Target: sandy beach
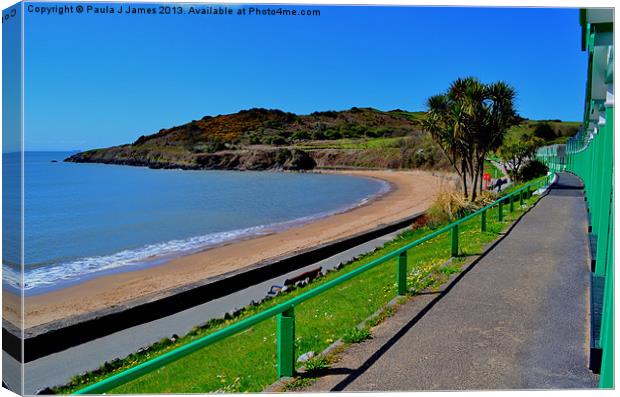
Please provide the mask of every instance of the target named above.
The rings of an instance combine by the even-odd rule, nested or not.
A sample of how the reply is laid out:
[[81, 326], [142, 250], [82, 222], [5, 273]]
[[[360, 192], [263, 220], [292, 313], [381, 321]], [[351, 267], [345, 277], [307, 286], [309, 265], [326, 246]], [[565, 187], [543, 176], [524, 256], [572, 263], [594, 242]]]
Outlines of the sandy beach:
[[[304, 250], [322, 243], [342, 238], [400, 220], [429, 207], [443, 180], [429, 172], [417, 171], [346, 171], [347, 174], [381, 179], [390, 183], [391, 189], [388, 193], [364, 205], [346, 212], [277, 233], [236, 242], [172, 260], [162, 265], [144, 269], [103, 276], [70, 287], [40, 295], [26, 297], [24, 302], [25, 318], [24, 328], [28, 328], [57, 320], [106, 308], [131, 300], [140, 298], [246, 267], [255, 263]], [[3, 292], [3, 305], [5, 318], [15, 324], [21, 324], [18, 318], [19, 297], [8, 292]]]

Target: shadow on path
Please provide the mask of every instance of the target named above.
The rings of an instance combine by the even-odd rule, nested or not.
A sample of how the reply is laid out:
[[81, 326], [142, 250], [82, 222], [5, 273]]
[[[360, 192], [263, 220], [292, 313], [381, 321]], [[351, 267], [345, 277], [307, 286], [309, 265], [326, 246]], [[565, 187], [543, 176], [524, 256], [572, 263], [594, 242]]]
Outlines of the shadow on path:
[[573, 174], [561, 173], [547, 193], [478, 256], [472, 256], [462, 272], [452, 276], [442, 291], [426, 292], [404, 304], [393, 317], [374, 330], [372, 339], [352, 346], [343, 353], [336, 368], [327, 369], [307, 391], [370, 391], [460, 390], [595, 388], [599, 378], [587, 370], [589, 271], [587, 263], [587, 223], [581, 183]]
[[[414, 317], [407, 323], [392, 337], [385, 343], [357, 369], [339, 368], [331, 368], [325, 371], [325, 374], [348, 374], [350, 375], [333, 387], [330, 391], [342, 391], [359, 377], [388, 351], [422, 319], [426, 314], [450, 292], [460, 280], [464, 277], [502, 241], [510, 234], [510, 231], [524, 218], [522, 216], [510, 226], [507, 230], [500, 234], [500, 237], [488, 246], [483, 253], [479, 255], [467, 265], [466, 269], [455, 276], [444, 289], [434, 292], [425, 292], [417, 294], [415, 296], [432, 295], [438, 295], [431, 301]], [[525, 214], [530, 211], [531, 207]], [[545, 195], [549, 194], [549, 190], [546, 194]]]

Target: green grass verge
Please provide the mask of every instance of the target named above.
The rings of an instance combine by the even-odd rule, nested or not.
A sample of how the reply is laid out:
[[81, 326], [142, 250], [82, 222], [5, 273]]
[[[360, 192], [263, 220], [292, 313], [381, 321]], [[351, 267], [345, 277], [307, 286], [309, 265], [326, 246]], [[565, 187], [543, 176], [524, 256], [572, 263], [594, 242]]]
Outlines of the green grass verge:
[[[257, 392], [276, 381], [276, 333], [275, 318], [271, 318], [241, 333], [214, 344], [111, 391], [112, 394], [235, 392], [243, 391]], [[295, 347], [297, 356], [310, 351], [321, 352], [336, 340], [348, 336], [352, 329], [388, 303], [396, 294], [396, 259], [387, 262], [300, 305], [295, 308], [296, 334]], [[497, 208], [487, 211], [487, 232], [480, 232], [480, 218], [476, 217], [459, 226], [459, 256], [446, 266], [442, 266], [450, 257], [450, 233], [445, 233], [408, 251], [408, 280], [412, 293], [443, 283], [451, 273], [459, 272], [465, 256], [478, 254], [528, 208], [516, 205], [513, 214], [504, 206], [504, 222], [498, 222]], [[306, 287], [296, 289], [255, 306], [246, 307], [236, 318], [212, 320], [173, 342], [165, 340], [143, 351], [105, 365], [99, 370], [74, 377], [71, 383], [54, 389], [58, 393], [67, 394], [206, 335], [291, 298], [378, 258], [431, 232], [427, 226], [419, 229], [407, 231], [382, 247], [347, 264], [338, 271], [329, 272]], [[534, 196], [525, 202], [531, 206], [539, 197]]]
[[331, 140], [308, 141], [294, 145], [296, 148], [308, 151], [326, 149], [360, 149], [387, 148], [398, 148], [401, 142], [402, 141], [408, 139], [407, 137], [380, 137], [378, 138], [347, 138]]

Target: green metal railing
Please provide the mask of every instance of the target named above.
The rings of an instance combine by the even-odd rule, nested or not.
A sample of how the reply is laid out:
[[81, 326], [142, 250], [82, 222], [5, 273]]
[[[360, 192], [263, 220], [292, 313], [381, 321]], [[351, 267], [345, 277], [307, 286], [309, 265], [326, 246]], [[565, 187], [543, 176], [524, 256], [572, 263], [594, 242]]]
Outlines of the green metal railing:
[[241, 332], [255, 325], [277, 315], [277, 373], [280, 378], [293, 376], [295, 367], [295, 317], [294, 310], [296, 306], [392, 259], [397, 257], [396, 277], [397, 291], [398, 295], [404, 295], [408, 292], [407, 279], [407, 251], [421, 244], [448, 232], [451, 232], [451, 256], [458, 256], [459, 250], [459, 225], [480, 215], [482, 232], [486, 231], [487, 211], [498, 205], [498, 220], [503, 221], [503, 206], [506, 201], [510, 201], [510, 212], [514, 211], [514, 200], [518, 195], [521, 206], [525, 198], [531, 197], [533, 188], [545, 187], [552, 181], [553, 175], [551, 174], [543, 178], [531, 182], [484, 207], [419, 239], [389, 253], [384, 256], [284, 302], [192, 342], [79, 390], [73, 394], [101, 394], [127, 383], [221, 340]]
[[[613, 243], [614, 239], [613, 204], [613, 147], [614, 143], [613, 130], [613, 107], [607, 107], [606, 112], [607, 123], [599, 128], [597, 133], [585, 138], [581, 134], [568, 141], [565, 159], [566, 165], [563, 169], [576, 175], [582, 180], [584, 187], [584, 196], [590, 217], [590, 232], [596, 243], [596, 249], [594, 273], [605, 278], [604, 287], [600, 339], [597, 341], [602, 350], [600, 388], [613, 388], [613, 351], [614, 341], [613, 337], [614, 283], [614, 260]], [[546, 153], [542, 155], [539, 151], [539, 158], [549, 164], [558, 163], [557, 159]]]
[[577, 141], [569, 141], [570, 148], [567, 154], [569, 165], [566, 169], [578, 176], [583, 180], [586, 203], [591, 219], [591, 233], [596, 240], [595, 275], [605, 277], [604, 284], [603, 303], [599, 344], [602, 350], [600, 386], [604, 388], [613, 387], [613, 341], [614, 280], [613, 235], [614, 231], [613, 216], [613, 148], [614, 144], [613, 127], [613, 118], [614, 108], [611, 106], [603, 109], [606, 115], [606, 124], [598, 126], [597, 133], [581, 144]]
[[[590, 233], [596, 243], [596, 249], [594, 273], [604, 278], [603, 306], [602, 311], [600, 339], [597, 341], [602, 350], [600, 388], [614, 388], [614, 365], [613, 361], [614, 347], [613, 329], [614, 317], [614, 218], [613, 209], [614, 197], [613, 190], [614, 168], [613, 154], [614, 140], [614, 100], [595, 100], [591, 97], [593, 80], [592, 58], [596, 33], [592, 32], [590, 24], [584, 27], [585, 44], [589, 53], [589, 62], [587, 80], [584, 121], [581, 131], [566, 142], [564, 154], [560, 155], [557, 151], [558, 145], [540, 148], [536, 156], [548, 165], [550, 169], [556, 171], [565, 170], [578, 176], [583, 182], [585, 199], [590, 218]], [[604, 83], [613, 87], [613, 76], [607, 76]], [[601, 84], [601, 77], [597, 75], [598, 83]]]
[[537, 154], [539, 158], [555, 169], [561, 164], [563, 169], [578, 176], [583, 181], [586, 204], [590, 217], [590, 236], [596, 245], [594, 274], [604, 278], [603, 305], [602, 309], [600, 334], [598, 344], [602, 350], [599, 388], [614, 388], [614, 231], [614, 195], [613, 191], [614, 175], [614, 108], [613, 45], [604, 39], [609, 35], [613, 36], [613, 18], [592, 23], [587, 18], [591, 10], [581, 9], [580, 14], [582, 29], [582, 49], [588, 53], [588, 62], [586, 92], [582, 129], [578, 134], [568, 140], [563, 158], [551, 147], [542, 148]]

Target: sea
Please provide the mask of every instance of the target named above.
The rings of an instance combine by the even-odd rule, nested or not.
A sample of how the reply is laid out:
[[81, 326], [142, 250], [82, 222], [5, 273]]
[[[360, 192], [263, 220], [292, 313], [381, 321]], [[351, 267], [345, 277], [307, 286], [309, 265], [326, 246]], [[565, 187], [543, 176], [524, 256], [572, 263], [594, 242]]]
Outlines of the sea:
[[24, 277], [20, 277], [20, 242], [19, 185], [20, 156], [17, 152], [3, 155], [3, 288], [17, 291], [22, 287], [26, 295], [35, 295], [66, 287], [102, 275], [159, 265], [173, 258], [201, 251], [234, 241], [277, 232], [349, 210], [387, 192], [390, 186], [385, 182], [369, 178], [335, 174], [280, 172], [158, 170], [143, 167], [63, 162], [72, 152], [24, 152], [24, 205], [23, 227]]

